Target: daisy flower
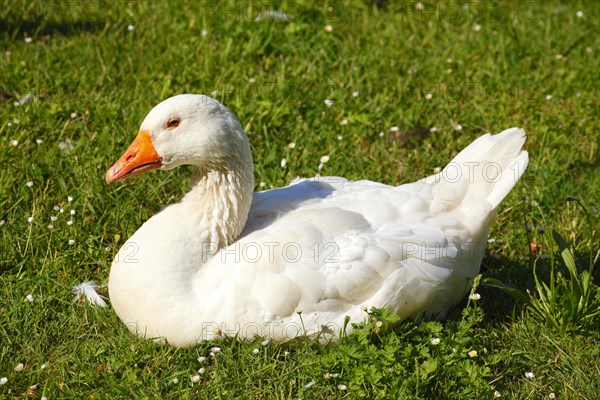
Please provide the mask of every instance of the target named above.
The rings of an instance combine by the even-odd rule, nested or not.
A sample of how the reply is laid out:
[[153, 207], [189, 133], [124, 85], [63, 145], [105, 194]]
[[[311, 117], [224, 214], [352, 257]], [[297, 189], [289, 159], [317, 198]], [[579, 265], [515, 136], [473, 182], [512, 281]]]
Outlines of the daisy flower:
[[474, 294], [469, 295], [469, 299], [475, 301], [479, 300], [481, 297], [481, 295], [477, 293], [472, 293]]

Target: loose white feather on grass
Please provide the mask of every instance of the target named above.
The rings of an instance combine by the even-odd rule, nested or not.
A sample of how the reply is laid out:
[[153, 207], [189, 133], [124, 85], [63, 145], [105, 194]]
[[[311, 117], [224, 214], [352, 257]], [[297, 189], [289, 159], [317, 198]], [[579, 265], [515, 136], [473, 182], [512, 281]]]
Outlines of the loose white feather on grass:
[[98, 305], [106, 308], [107, 304], [103, 297], [96, 292], [96, 288], [98, 288], [94, 282], [95, 281], [87, 281], [89, 282], [84, 282], [78, 285], [73, 286], [72, 291], [75, 295], [74, 301], [78, 300], [82, 295], [93, 305]]

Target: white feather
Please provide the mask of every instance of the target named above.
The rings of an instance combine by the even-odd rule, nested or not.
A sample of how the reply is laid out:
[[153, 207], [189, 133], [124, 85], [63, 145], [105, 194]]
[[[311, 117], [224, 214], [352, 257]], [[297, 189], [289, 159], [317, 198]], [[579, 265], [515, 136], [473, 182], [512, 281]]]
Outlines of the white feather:
[[98, 305], [106, 308], [107, 304], [103, 297], [96, 292], [96, 288], [100, 288], [92, 281], [88, 281], [82, 283], [78, 285], [73, 286], [72, 291], [75, 295], [74, 301], [78, 300], [82, 295], [93, 305]]

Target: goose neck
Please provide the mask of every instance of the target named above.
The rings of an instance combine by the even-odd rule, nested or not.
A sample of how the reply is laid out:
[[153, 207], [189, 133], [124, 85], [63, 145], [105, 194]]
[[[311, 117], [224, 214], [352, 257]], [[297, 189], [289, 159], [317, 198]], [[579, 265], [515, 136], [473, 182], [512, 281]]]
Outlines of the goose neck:
[[254, 183], [252, 166], [238, 166], [233, 163], [225, 165], [208, 167], [204, 166], [194, 166], [192, 176], [192, 188], [183, 198], [182, 203], [191, 208], [189, 212], [205, 233], [207, 241], [218, 249], [222, 248], [234, 242], [242, 231], [246, 223], [252, 200]]

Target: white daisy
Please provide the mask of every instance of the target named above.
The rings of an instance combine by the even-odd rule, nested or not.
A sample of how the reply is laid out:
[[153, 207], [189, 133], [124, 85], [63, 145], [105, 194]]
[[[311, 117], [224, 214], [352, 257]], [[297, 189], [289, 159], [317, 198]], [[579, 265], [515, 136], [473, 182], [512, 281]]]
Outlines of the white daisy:
[[479, 300], [481, 297], [482, 296], [478, 293], [474, 293], [469, 295], [469, 299], [475, 301]]

